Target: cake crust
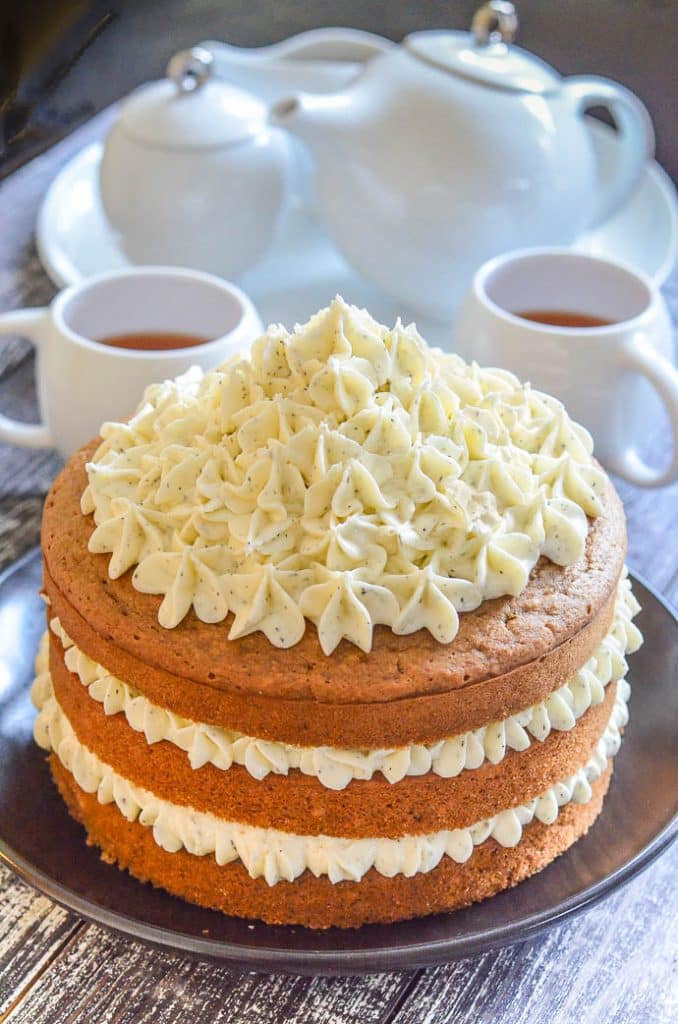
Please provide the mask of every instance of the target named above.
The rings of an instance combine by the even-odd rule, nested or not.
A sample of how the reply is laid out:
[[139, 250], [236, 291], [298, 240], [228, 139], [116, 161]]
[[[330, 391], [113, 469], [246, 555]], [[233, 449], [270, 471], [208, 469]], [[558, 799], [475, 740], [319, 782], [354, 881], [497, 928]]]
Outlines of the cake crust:
[[325, 875], [317, 878], [308, 871], [291, 883], [282, 881], [270, 888], [263, 878], [252, 879], [238, 861], [220, 867], [212, 856], [195, 857], [184, 850], [169, 854], [155, 844], [151, 830], [122, 816], [114, 804], [100, 805], [95, 795], [85, 793], [53, 754], [50, 759], [51, 772], [72, 816], [86, 828], [89, 844], [99, 846], [104, 860], [130, 872], [139, 881], [148, 882], [186, 900], [236, 916], [259, 919], [272, 924], [297, 924], [321, 930], [332, 926], [357, 927], [366, 923], [383, 923], [455, 910], [512, 887], [545, 867], [587, 832], [600, 812], [612, 772], [612, 764], [592, 786], [593, 796], [587, 804], [569, 804], [562, 809], [556, 822], [548, 826], [536, 821], [527, 826], [517, 847], [504, 848], [491, 838], [477, 847], [468, 861], [460, 865], [445, 856], [432, 872], [389, 878], [372, 869], [358, 882], [331, 883]]

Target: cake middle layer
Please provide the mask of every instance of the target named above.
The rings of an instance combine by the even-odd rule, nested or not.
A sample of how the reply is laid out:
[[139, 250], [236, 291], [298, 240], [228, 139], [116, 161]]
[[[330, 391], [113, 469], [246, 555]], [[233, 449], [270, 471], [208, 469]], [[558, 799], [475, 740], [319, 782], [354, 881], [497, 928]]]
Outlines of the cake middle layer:
[[519, 844], [524, 826], [535, 819], [547, 825], [556, 821], [560, 808], [571, 802], [586, 803], [592, 798], [591, 783], [603, 776], [621, 741], [621, 730], [626, 723], [629, 686], [623, 681], [618, 685], [613, 708], [589, 758], [534, 798], [508, 806], [505, 810], [462, 828], [446, 828], [433, 833], [406, 834], [396, 838], [368, 836], [361, 838], [319, 832], [311, 835], [249, 825], [174, 802], [132, 782], [82, 743], [50, 688], [48, 675], [36, 690], [36, 702], [40, 708], [35, 727], [36, 741], [45, 749], [53, 751], [84, 793], [96, 793], [100, 804], [115, 803], [123, 817], [152, 829], [155, 843], [169, 853], [184, 849], [197, 856], [213, 855], [221, 866], [239, 859], [252, 878], [264, 877], [270, 886], [282, 880], [292, 881], [308, 870], [317, 877], [326, 874], [332, 882], [358, 881], [372, 868], [388, 878], [400, 874], [408, 876], [433, 870], [445, 855], [462, 864], [471, 857], [474, 847], [492, 838], [505, 848]]
[[479, 768], [463, 771], [453, 778], [444, 778], [434, 772], [407, 776], [394, 785], [378, 775], [367, 781], [354, 780], [341, 792], [324, 787], [317, 778], [294, 769], [286, 776], [271, 773], [262, 779], [254, 778], [244, 767], [234, 764], [226, 771], [208, 763], [194, 770], [184, 752], [166, 739], [149, 745], [144, 734], [131, 728], [123, 714], [107, 715], [103, 704], [90, 698], [78, 676], [67, 669], [61, 644], [53, 636], [50, 657], [51, 671], [39, 676], [34, 690], [37, 702], [44, 702], [53, 690], [79, 741], [118, 773], [136, 785], [154, 792], [158, 797], [247, 824], [293, 832], [324, 832], [359, 838], [370, 835], [374, 828], [374, 809], [378, 806], [380, 834], [387, 837], [465, 827], [522, 801], [532, 799], [591, 757], [609, 718], [619, 686], [613, 682], [604, 689], [602, 702], [589, 707], [568, 731], [553, 730], [548, 738], [520, 752], [510, 750], [499, 764], [486, 761]]
[[129, 727], [143, 734], [148, 744], [165, 740], [184, 751], [193, 769], [209, 764], [224, 771], [241, 764], [253, 778], [264, 779], [269, 773], [287, 775], [293, 768], [318, 779], [326, 788], [342, 790], [353, 780], [369, 780], [378, 772], [391, 783], [432, 772], [444, 778], [456, 777], [461, 771], [479, 768], [486, 761], [498, 765], [510, 750], [521, 752], [529, 748], [533, 740], [544, 741], [553, 730], [568, 731], [589, 708], [602, 702], [607, 684], [626, 675], [625, 654], [636, 650], [641, 636], [631, 620], [639, 610], [625, 573], [618, 586], [612, 627], [595, 652], [569, 681], [552, 692], [546, 699], [507, 718], [455, 736], [442, 738], [436, 743], [370, 750], [336, 748], [331, 746], [305, 747], [249, 736], [216, 725], [191, 721], [149, 700], [135, 688], [115, 676], [73, 644], [56, 617], [49, 622], [63, 649], [54, 656], [63, 656], [67, 669], [76, 675], [92, 699], [102, 705], [106, 715], [124, 714]]

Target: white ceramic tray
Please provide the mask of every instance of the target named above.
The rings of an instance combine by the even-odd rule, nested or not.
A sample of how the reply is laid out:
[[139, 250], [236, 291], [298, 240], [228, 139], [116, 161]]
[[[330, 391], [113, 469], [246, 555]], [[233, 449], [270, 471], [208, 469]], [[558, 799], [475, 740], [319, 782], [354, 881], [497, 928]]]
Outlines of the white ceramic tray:
[[[408, 319], [408, 312], [360, 277], [344, 261], [310, 211], [299, 204], [290, 211], [266, 257], [237, 282], [251, 296], [264, 322], [283, 322], [288, 326], [304, 320], [339, 292], [348, 301], [369, 308], [374, 316], [389, 324], [399, 315]], [[99, 199], [97, 178], [102, 149], [100, 143], [87, 146], [60, 171], [44, 198], [37, 224], [37, 246], [43, 265], [56, 286], [67, 286], [95, 273], [125, 266], [127, 262], [108, 226]], [[678, 202], [674, 186], [666, 173], [654, 162], [649, 162], [641, 181], [630, 201], [615, 216], [579, 240], [575, 248], [589, 253], [621, 259], [642, 269], [661, 285], [674, 266], [678, 249]], [[614, 160], [616, 141], [613, 131], [594, 121], [591, 127], [603, 170]], [[418, 327], [432, 344], [449, 345], [450, 325], [418, 318]]]

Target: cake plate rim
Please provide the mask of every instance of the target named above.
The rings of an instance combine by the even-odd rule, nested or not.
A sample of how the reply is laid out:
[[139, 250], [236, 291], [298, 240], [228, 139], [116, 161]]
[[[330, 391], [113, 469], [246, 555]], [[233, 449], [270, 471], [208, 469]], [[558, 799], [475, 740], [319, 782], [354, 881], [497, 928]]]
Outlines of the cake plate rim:
[[[500, 922], [473, 935], [407, 941], [399, 944], [397, 933], [401, 923], [352, 929], [333, 929], [319, 933], [306, 929], [251, 922], [253, 939], [259, 931], [264, 943], [253, 945], [189, 934], [137, 919], [109, 908], [77, 892], [34, 864], [0, 834], [0, 861], [36, 890], [85, 920], [115, 933], [159, 949], [219, 963], [241, 970], [275, 972], [299, 975], [352, 975], [409, 969], [440, 964], [487, 952], [522, 941], [531, 941], [548, 929], [591, 908], [636, 877], [668, 849], [678, 834], [678, 814], [677, 810], [660, 830], [628, 859], [614, 870], [556, 904], [543, 906], [517, 921]], [[265, 934], [271, 927], [294, 934], [317, 935], [324, 938], [336, 934], [356, 936], [356, 943], [348, 946], [342, 943], [335, 948], [278, 948], [265, 945]], [[21, 570], [33, 570], [40, 563], [40, 548], [34, 547], [4, 569], [0, 576], [0, 615], [7, 587]], [[656, 604], [648, 610], [647, 600], [643, 608], [647, 615], [667, 614], [674, 628], [678, 628], [678, 617], [668, 601], [636, 571], [630, 571], [631, 579], [642, 587]], [[392, 941], [373, 946], [361, 941], [375, 928], [392, 932]], [[529, 883], [539, 883], [541, 872], [516, 888], [513, 893]], [[50, 786], [48, 800], [61, 801], [57, 791]], [[176, 898], [162, 892], [160, 896], [176, 903]], [[417, 921], [405, 922], [410, 930], [416, 929]], [[115, 866], [107, 866], [107, 870], [120, 874]], [[130, 884], [148, 888], [130, 878]], [[455, 915], [438, 915], [439, 920]], [[2, 733], [0, 729], [0, 754], [2, 750]], [[567, 859], [568, 851], [557, 860]], [[431, 919], [421, 918], [422, 925]]]

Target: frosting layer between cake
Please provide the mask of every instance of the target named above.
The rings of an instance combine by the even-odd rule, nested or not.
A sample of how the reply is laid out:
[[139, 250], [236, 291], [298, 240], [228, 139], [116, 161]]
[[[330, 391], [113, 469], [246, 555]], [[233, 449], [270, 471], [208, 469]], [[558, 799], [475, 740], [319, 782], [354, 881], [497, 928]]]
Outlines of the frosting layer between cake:
[[[364, 750], [298, 746], [264, 740], [203, 723], [192, 722], [149, 701], [128, 684], [115, 677], [74, 646], [56, 618], [51, 620], [52, 631], [60, 638], [65, 649], [65, 664], [78, 677], [92, 698], [103, 705], [106, 714], [124, 713], [129, 726], [144, 734], [149, 745], [166, 739], [186, 752], [194, 770], [208, 763], [225, 771], [233, 764], [242, 764], [253, 777], [261, 779], [272, 772], [286, 776], [293, 768], [315, 777], [327, 788], [341, 790], [353, 780], [367, 780], [380, 771], [391, 784], [409, 775], [423, 775], [431, 771], [444, 778], [455, 777], [461, 770], [479, 768], [486, 759], [497, 765], [509, 749], [523, 751], [530, 747], [531, 737], [543, 742], [553, 730], [570, 730], [589, 707], [602, 701], [606, 684], [624, 677], [627, 667], [624, 655], [637, 649], [642, 639], [631, 619], [639, 610], [625, 572], [619, 584], [612, 628], [590, 660], [567, 683], [553, 692], [548, 699], [504, 720], [433, 744], [417, 744], [395, 749]], [[38, 673], [48, 669], [44, 654], [36, 663]]]
[[501, 846], [513, 847], [520, 841], [523, 827], [534, 819], [546, 824], [556, 821], [560, 807], [570, 802], [585, 803], [591, 798], [591, 783], [602, 775], [621, 742], [620, 730], [628, 720], [626, 704], [631, 690], [625, 681], [619, 681], [615, 703], [607, 726], [590, 761], [528, 803], [507, 810], [467, 828], [396, 839], [348, 839], [339, 837], [299, 835], [226, 821], [213, 815], [173, 804], [128, 781], [80, 743], [44, 677], [34, 696], [39, 707], [34, 736], [39, 745], [55, 754], [85, 792], [96, 793], [100, 803], [114, 803], [127, 819], [152, 828], [155, 842], [169, 853], [184, 849], [198, 856], [213, 854], [220, 865], [239, 859], [253, 878], [264, 877], [270, 886], [284, 879], [291, 882], [308, 869], [316, 876], [327, 875], [332, 882], [347, 880], [357, 881], [373, 867], [388, 878], [400, 873], [408, 876], [432, 870], [445, 855], [462, 864], [472, 855], [473, 848], [492, 836]]

